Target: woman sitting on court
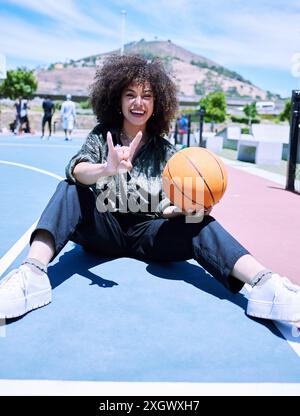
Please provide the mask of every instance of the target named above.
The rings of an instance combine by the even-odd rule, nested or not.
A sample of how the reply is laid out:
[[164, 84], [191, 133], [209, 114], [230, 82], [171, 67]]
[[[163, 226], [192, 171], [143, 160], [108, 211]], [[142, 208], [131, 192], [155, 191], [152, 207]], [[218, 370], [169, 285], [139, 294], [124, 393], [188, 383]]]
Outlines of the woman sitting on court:
[[179, 261], [193, 258], [230, 291], [237, 293], [246, 282], [252, 286], [248, 302], [247, 314], [267, 319], [295, 322], [300, 320], [300, 288], [264, 267], [207, 212], [201, 222], [186, 222], [186, 215], [171, 205], [163, 192], [161, 176], [166, 162], [177, 151], [164, 137], [168, 132], [177, 110], [176, 87], [158, 60], [149, 62], [138, 56], [115, 56], [107, 59], [103, 67], [97, 71], [94, 83], [91, 88], [91, 103], [99, 124], [91, 131], [81, 149], [71, 160], [66, 170], [67, 180], [61, 182], [45, 209], [31, 238], [28, 256], [21, 266], [7, 275], [0, 283], [0, 319], [20, 316], [31, 310], [48, 304], [51, 300], [51, 288], [47, 273], [47, 266], [59, 253], [65, 245], [70, 240], [104, 256], [128, 256], [149, 261]]

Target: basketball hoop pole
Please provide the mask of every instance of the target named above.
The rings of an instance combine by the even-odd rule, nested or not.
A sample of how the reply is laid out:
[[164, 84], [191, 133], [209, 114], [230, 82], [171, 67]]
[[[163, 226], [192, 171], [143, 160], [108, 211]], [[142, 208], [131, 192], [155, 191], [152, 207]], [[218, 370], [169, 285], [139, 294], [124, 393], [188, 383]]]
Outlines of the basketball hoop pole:
[[289, 142], [289, 149], [288, 166], [287, 173], [286, 190], [295, 191], [295, 178], [297, 158], [297, 153], [299, 137], [300, 129], [299, 130], [300, 114], [300, 90], [292, 90], [291, 109], [290, 129]]
[[[0, 134], [2, 131], [2, 98], [0, 93]], [[4, 80], [0, 78], [0, 87], [1, 85], [3, 81]]]
[[202, 138], [203, 132], [203, 121], [205, 113], [205, 108], [201, 107], [200, 106], [199, 113], [199, 147], [203, 147], [203, 142]]

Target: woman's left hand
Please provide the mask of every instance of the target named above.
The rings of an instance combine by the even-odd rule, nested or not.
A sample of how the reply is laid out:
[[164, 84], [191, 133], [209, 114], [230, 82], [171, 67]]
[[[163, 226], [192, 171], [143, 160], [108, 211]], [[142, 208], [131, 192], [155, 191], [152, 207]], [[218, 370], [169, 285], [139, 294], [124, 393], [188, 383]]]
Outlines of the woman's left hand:
[[[162, 214], [163, 218], [172, 218], [176, 217], [180, 215], [184, 215], [188, 216], [193, 215], [196, 213], [194, 212], [185, 212], [179, 209], [178, 207], [172, 205], [165, 208]], [[204, 216], [209, 215], [211, 212], [213, 207], [211, 207], [207, 209], [204, 209]]]
[[207, 216], [205, 215], [210, 215], [211, 211], [212, 211], [213, 207], [211, 207], [207, 209], [204, 209], [204, 215]]
[[172, 205], [165, 208], [162, 214], [163, 218], [173, 218], [184, 214], [180, 209], [175, 206]]

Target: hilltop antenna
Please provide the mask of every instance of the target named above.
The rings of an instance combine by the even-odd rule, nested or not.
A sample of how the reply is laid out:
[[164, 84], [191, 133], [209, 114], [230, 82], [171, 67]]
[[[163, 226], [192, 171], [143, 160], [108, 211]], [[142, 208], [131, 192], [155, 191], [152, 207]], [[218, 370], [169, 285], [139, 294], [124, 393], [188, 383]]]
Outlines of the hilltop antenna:
[[124, 53], [124, 48], [125, 30], [125, 26], [126, 14], [127, 14], [126, 10], [122, 10], [121, 13], [121, 47], [120, 54], [123, 55]]

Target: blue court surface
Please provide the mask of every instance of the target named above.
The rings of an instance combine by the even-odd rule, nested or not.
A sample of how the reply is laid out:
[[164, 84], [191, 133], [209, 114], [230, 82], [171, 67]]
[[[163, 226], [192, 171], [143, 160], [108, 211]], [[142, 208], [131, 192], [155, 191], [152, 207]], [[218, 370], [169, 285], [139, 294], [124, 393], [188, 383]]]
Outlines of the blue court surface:
[[[164, 394], [164, 386], [168, 386], [168, 395], [180, 388], [180, 394], [206, 394], [262, 392], [265, 385], [268, 393], [300, 392], [298, 385], [300, 378], [299, 339], [288, 326], [277, 327], [270, 322], [251, 319], [245, 315], [247, 289], [236, 295], [229, 293], [194, 261], [167, 263], [148, 263], [128, 258], [110, 259], [97, 257], [70, 242], [49, 267], [49, 275], [53, 288], [53, 300], [50, 305], [34, 311], [21, 318], [8, 321], [0, 326], [0, 394], [50, 394], [53, 390], [58, 394], [70, 393], [68, 382], [73, 382], [73, 393], [77, 382], [81, 382], [81, 394], [87, 393], [134, 394], [147, 386], [146, 391]], [[63, 175], [65, 166], [83, 142], [83, 138], [76, 137], [70, 142], [64, 142], [62, 137], [55, 137], [50, 141], [42, 141], [36, 136], [0, 136], [0, 188], [1, 192], [0, 251], [0, 275], [4, 275], [18, 265], [26, 256], [30, 231]]]

